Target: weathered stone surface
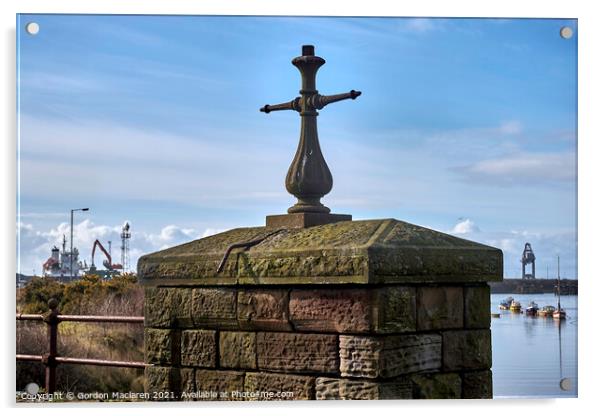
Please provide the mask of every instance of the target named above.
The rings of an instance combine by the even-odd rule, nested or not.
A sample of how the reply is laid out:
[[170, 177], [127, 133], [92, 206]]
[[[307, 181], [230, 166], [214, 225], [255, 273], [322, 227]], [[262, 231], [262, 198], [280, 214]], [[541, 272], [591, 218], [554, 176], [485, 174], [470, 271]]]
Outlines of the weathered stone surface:
[[408, 399], [412, 399], [412, 386], [408, 379], [399, 379], [392, 381], [378, 381], [355, 380], [320, 377], [316, 379], [316, 400], [379, 400]]
[[412, 332], [416, 331], [416, 289], [412, 287], [396, 286], [388, 286], [375, 290], [376, 298], [373, 309], [377, 311], [374, 330], [378, 333], [395, 333]]
[[414, 372], [439, 369], [441, 365], [441, 336], [434, 334], [426, 334], [422, 335], [399, 335], [378, 337], [374, 336], [354, 336], [340, 335], [340, 372], [345, 377], [353, 377], [374, 378], [378, 377], [389, 378]]
[[419, 287], [417, 290], [417, 320], [418, 330], [446, 329], [459, 328], [463, 327], [464, 306], [463, 297], [463, 291], [462, 287], [441, 286], [443, 287]]
[[178, 369], [170, 367], [149, 366], [145, 368], [145, 392], [150, 393], [151, 395], [151, 400], [174, 400], [178, 399], [178, 392], [180, 385], [180, 377]]
[[289, 305], [290, 313], [290, 318], [296, 330], [309, 331], [346, 333], [344, 332], [369, 332], [371, 328], [371, 320], [372, 308], [371, 293], [365, 289], [325, 289], [315, 290], [295, 290], [291, 292]]
[[186, 366], [205, 367], [214, 368], [216, 365], [216, 332], [211, 330], [184, 330], [181, 334], [181, 365]]
[[460, 330], [456, 331], [447, 331], [443, 332], [443, 369], [447, 371], [466, 370], [476, 370], [481, 369], [486, 370], [491, 368], [492, 361], [491, 354], [491, 335], [490, 330]]
[[238, 318], [240, 328], [247, 329], [291, 330], [291, 326], [288, 320], [288, 304], [289, 300], [288, 291], [284, 290], [256, 289], [245, 289], [238, 292]]
[[246, 394], [245, 399], [250, 400], [310, 400], [315, 398], [314, 391], [315, 378], [308, 376], [268, 373], [246, 373], [244, 390]]
[[236, 313], [237, 295], [236, 289], [228, 288], [193, 288], [195, 289], [187, 289], [192, 292], [192, 306], [191, 310], [193, 323], [197, 327], [236, 328], [238, 325]]
[[295, 372], [304, 373], [308, 372], [327, 373], [337, 373], [339, 366], [339, 358], [338, 341], [336, 335], [318, 334], [258, 332], [257, 336], [257, 350], [258, 368], [262, 370], [269, 370], [281, 372]]
[[462, 398], [469, 399], [489, 399], [493, 397], [492, 380], [492, 372], [489, 370], [482, 371], [466, 372], [462, 374]]
[[180, 400], [195, 400], [196, 387], [195, 378], [195, 370], [191, 368], [183, 368], [179, 370], [180, 378], [180, 390], [179, 388], [180, 396]]
[[176, 331], [167, 329], [161, 329], [145, 328], [144, 333], [145, 363], [171, 365], [177, 365], [178, 352], [177, 345], [173, 342], [173, 338], [177, 338]]
[[418, 399], [458, 399], [462, 397], [462, 381], [459, 375], [454, 373], [438, 373], [436, 374], [416, 374], [411, 376], [413, 394], [413, 398]]
[[486, 329], [490, 328], [491, 312], [490, 289], [488, 285], [483, 285], [479, 286], [466, 286], [464, 289], [464, 327], [470, 329]]
[[256, 334], [252, 332], [235, 332], [221, 331], [219, 335], [220, 367], [228, 368], [249, 369], [257, 369], [256, 346]]
[[339, 288], [327, 288], [311, 290], [300, 289], [291, 291], [289, 304], [290, 318], [295, 330], [325, 332], [350, 333], [393, 333], [414, 332], [416, 328], [415, 288], [399, 286], [389, 286], [381, 288], [367, 288], [351, 289], [343, 287]]
[[196, 370], [196, 387], [201, 396], [196, 400], [242, 400], [239, 394], [244, 388], [245, 373], [236, 371]]
[[145, 288], [145, 326], [150, 327], [162, 328], [179, 327], [188, 327], [192, 326], [191, 311], [191, 297], [190, 290], [185, 288], [170, 288], [158, 287], [156, 288]]
[[[301, 229], [287, 229], [268, 237], [275, 230], [266, 227], [242, 228], [229, 231], [141, 257], [138, 263], [138, 275], [144, 283], [164, 284], [168, 281], [175, 285], [181, 282], [205, 285], [265, 284], [366, 283], [406, 283], [477, 282], [502, 280], [502, 251], [497, 249], [396, 220], [387, 220], [347, 221]], [[246, 251], [234, 251], [230, 256], [223, 271], [217, 274], [217, 265], [230, 244], [253, 240], [266, 236], [266, 240]]]

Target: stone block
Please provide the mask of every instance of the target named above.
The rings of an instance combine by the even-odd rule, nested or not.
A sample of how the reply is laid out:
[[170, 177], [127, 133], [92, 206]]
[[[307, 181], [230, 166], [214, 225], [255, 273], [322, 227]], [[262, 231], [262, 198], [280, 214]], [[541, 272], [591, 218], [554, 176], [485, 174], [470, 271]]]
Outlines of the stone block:
[[233, 332], [223, 331], [219, 333], [219, 345], [220, 367], [244, 369], [257, 369], [256, 344], [256, 334], [252, 332]]
[[238, 393], [244, 390], [244, 385], [245, 373], [236, 371], [196, 370], [196, 387], [199, 394], [198, 400], [242, 400]]
[[379, 381], [357, 380], [320, 377], [316, 379], [316, 400], [381, 400], [408, 399], [412, 399], [412, 391], [411, 384], [408, 379], [398, 379], [391, 381]]
[[294, 372], [305, 373], [309, 372], [324, 373], [337, 373], [339, 366], [339, 357], [338, 340], [336, 335], [320, 334], [288, 333], [258, 332], [257, 337], [257, 352], [258, 368], [262, 370], [268, 370], [282, 372]]
[[182, 368], [179, 370], [180, 378], [180, 390], [179, 388], [180, 396], [180, 400], [195, 400], [196, 391], [195, 374], [195, 370], [191, 368]]
[[195, 327], [232, 328], [237, 328], [238, 326], [236, 311], [237, 301], [237, 293], [236, 289], [228, 288], [196, 288], [191, 290], [192, 294], [191, 296], [192, 308], [191, 306], [192, 319]]
[[246, 400], [311, 400], [315, 398], [314, 391], [315, 377], [284, 374], [268, 373], [246, 373], [245, 379], [244, 392]]
[[177, 348], [177, 343], [178, 339], [177, 335], [177, 331], [168, 329], [162, 329], [144, 328], [144, 335], [145, 362], [150, 364], [173, 365], [177, 365], [179, 364], [177, 360], [179, 352]]
[[379, 377], [390, 378], [409, 373], [431, 370], [438, 370], [441, 366], [441, 336], [436, 334], [418, 335], [368, 336], [354, 336], [340, 335], [340, 372], [345, 377], [352, 377], [375, 378]]
[[170, 367], [150, 366], [145, 368], [145, 392], [151, 394], [151, 400], [164, 400], [166, 401], [178, 399], [178, 392], [180, 385], [180, 377], [178, 369]]
[[467, 399], [490, 399], [493, 397], [492, 380], [492, 372], [489, 370], [482, 371], [466, 372], [462, 374], [462, 398]]
[[418, 330], [428, 330], [445, 329], [462, 328], [464, 312], [463, 291], [463, 287], [443, 286], [438, 287], [419, 287], [417, 290], [417, 326]]
[[480, 286], [466, 286], [464, 289], [464, 326], [468, 329], [490, 329], [491, 313], [490, 288], [487, 284]]
[[412, 383], [413, 397], [415, 399], [460, 399], [462, 396], [462, 381], [459, 375], [454, 373], [438, 373], [436, 374], [415, 374], [410, 377]]
[[388, 286], [375, 290], [376, 300], [372, 309], [377, 311], [374, 324], [374, 331], [378, 333], [393, 333], [416, 332], [416, 289], [412, 287], [396, 286]]
[[490, 330], [460, 330], [456, 331], [447, 331], [443, 332], [443, 371], [470, 370], [487, 370], [491, 368], [492, 362], [491, 351], [492, 353]]
[[163, 328], [192, 327], [191, 310], [191, 297], [190, 290], [185, 288], [175, 288], [155, 287], [155, 288], [145, 288], [145, 327]]
[[341, 333], [350, 332], [369, 332], [371, 328], [372, 303], [370, 291], [365, 289], [320, 289], [316, 290], [292, 290], [289, 304], [290, 318], [296, 330], [306, 331], [333, 332]]
[[188, 366], [212, 368], [216, 367], [216, 332], [211, 330], [184, 330], [181, 334], [181, 366]]
[[292, 328], [288, 320], [289, 315], [288, 310], [288, 304], [289, 300], [288, 291], [284, 290], [258, 289], [245, 289], [238, 292], [238, 315], [239, 327], [243, 329], [292, 330]]

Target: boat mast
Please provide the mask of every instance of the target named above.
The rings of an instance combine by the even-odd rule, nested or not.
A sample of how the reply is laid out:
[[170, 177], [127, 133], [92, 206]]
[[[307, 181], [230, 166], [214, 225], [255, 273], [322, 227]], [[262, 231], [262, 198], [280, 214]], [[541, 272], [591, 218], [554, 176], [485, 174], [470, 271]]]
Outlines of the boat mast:
[[557, 286], [558, 304], [558, 311], [560, 312], [561, 307], [560, 302], [560, 272], [559, 263], [560, 259], [559, 260], [559, 254], [557, 257], [558, 265], [558, 269]]

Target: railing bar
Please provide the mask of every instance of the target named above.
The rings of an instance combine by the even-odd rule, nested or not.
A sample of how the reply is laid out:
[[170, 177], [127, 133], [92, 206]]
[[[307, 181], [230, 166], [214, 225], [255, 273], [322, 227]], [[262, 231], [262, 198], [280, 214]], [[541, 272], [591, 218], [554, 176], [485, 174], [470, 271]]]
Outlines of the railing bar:
[[37, 355], [31, 355], [21, 354], [17, 354], [16, 356], [16, 360], [19, 361], [43, 361], [43, 356]]
[[109, 366], [117, 367], [136, 368], [144, 368], [148, 366], [146, 363], [142, 362], [115, 361], [108, 360], [76, 358], [64, 357], [56, 357], [56, 362], [64, 364], [81, 364], [86, 365]]
[[85, 315], [87, 316], [79, 315], [58, 315], [59, 321], [86, 322], [96, 322], [103, 323], [101, 322], [114, 323], [144, 323], [144, 317], [126, 316], [99, 316]]
[[16, 314], [16, 319], [19, 320], [43, 320], [43, 315], [37, 314]]

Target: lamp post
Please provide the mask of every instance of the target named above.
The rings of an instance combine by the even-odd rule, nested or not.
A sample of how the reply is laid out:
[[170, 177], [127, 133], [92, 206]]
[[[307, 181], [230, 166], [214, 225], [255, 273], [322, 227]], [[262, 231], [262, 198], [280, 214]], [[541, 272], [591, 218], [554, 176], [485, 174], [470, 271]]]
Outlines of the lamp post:
[[70, 210], [71, 214], [70, 218], [71, 222], [70, 223], [70, 257], [69, 255], [70, 261], [70, 280], [73, 280], [73, 219], [74, 215], [73, 215], [75, 211], [89, 211], [89, 208], [80, 208], [76, 209], [72, 209]]

